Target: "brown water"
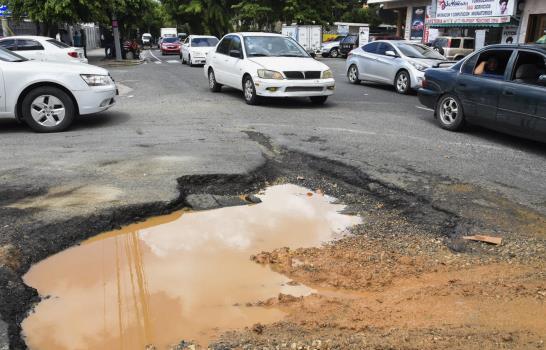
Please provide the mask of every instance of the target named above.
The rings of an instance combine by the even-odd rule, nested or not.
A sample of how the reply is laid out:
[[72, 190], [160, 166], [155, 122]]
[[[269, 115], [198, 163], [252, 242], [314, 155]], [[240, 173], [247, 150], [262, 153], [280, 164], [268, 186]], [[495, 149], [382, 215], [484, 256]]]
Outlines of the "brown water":
[[359, 222], [358, 218], [339, 214], [344, 206], [332, 204], [333, 199], [294, 185], [281, 185], [268, 188], [259, 196], [263, 202], [256, 205], [227, 208], [202, 212], [179, 212], [99, 235], [78, 246], [59, 253], [33, 266], [24, 277], [26, 283], [37, 289], [41, 296], [51, 296], [41, 301], [22, 324], [27, 344], [31, 350], [128, 349], [143, 349], [152, 343], [158, 349], [166, 349], [182, 340], [195, 340], [204, 346], [221, 332], [253, 325], [258, 322], [268, 323], [280, 320], [285, 316], [279, 309], [246, 306], [246, 304], [268, 299], [282, 293], [298, 296], [312, 294], [314, 290], [305, 286], [290, 286], [288, 278], [249, 260], [250, 255], [282, 247], [292, 248], [317, 246]]

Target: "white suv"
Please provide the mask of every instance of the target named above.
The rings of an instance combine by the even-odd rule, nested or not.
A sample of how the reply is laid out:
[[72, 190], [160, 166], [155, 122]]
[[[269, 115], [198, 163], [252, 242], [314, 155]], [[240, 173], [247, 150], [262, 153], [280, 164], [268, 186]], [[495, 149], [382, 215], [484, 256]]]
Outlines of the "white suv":
[[223, 84], [244, 91], [245, 101], [249, 104], [257, 104], [261, 96], [268, 97], [309, 97], [314, 104], [322, 104], [334, 93], [335, 83], [332, 71], [324, 64], [314, 59], [293, 39], [283, 35], [267, 33], [237, 33], [224, 36], [213, 52], [207, 56], [204, 72], [208, 79], [210, 89], [214, 92], [219, 92]]
[[54, 132], [66, 130], [72, 123], [76, 116], [92, 114], [103, 111], [111, 107], [115, 102], [116, 86], [106, 69], [86, 64], [54, 63], [31, 61], [8, 50], [0, 48], [0, 117], [14, 117], [24, 122], [35, 131], [42, 132]]

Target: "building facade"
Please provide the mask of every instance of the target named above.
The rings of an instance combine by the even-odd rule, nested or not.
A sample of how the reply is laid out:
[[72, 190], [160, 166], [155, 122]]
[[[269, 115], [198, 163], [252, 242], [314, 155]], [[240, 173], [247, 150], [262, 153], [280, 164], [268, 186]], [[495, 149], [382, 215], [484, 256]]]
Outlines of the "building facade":
[[520, 33], [519, 38], [519, 43], [528, 43], [535, 42], [546, 35], [546, 0], [525, 0], [521, 17]]

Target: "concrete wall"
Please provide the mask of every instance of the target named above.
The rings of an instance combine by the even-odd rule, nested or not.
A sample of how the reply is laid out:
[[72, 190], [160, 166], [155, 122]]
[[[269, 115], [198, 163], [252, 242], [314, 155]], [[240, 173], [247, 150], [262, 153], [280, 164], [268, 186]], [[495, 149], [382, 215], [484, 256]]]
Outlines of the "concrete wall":
[[520, 43], [525, 43], [526, 35], [527, 30], [528, 26], [529, 15], [534, 14], [546, 14], [546, 0], [526, 0], [521, 22], [519, 40]]

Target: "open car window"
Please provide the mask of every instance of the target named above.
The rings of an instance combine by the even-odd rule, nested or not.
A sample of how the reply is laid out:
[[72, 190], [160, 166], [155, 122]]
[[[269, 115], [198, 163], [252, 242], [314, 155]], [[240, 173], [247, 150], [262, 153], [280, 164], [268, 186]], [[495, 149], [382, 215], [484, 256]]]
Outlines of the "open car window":
[[516, 83], [546, 87], [546, 83], [540, 78], [546, 74], [546, 56], [536, 52], [520, 51], [513, 69], [510, 80]]
[[509, 60], [514, 50], [508, 49], [500, 49], [498, 50], [489, 50], [485, 51], [480, 54], [475, 67], [473, 71], [473, 75], [482, 77], [486, 78], [499, 79], [504, 79]]

